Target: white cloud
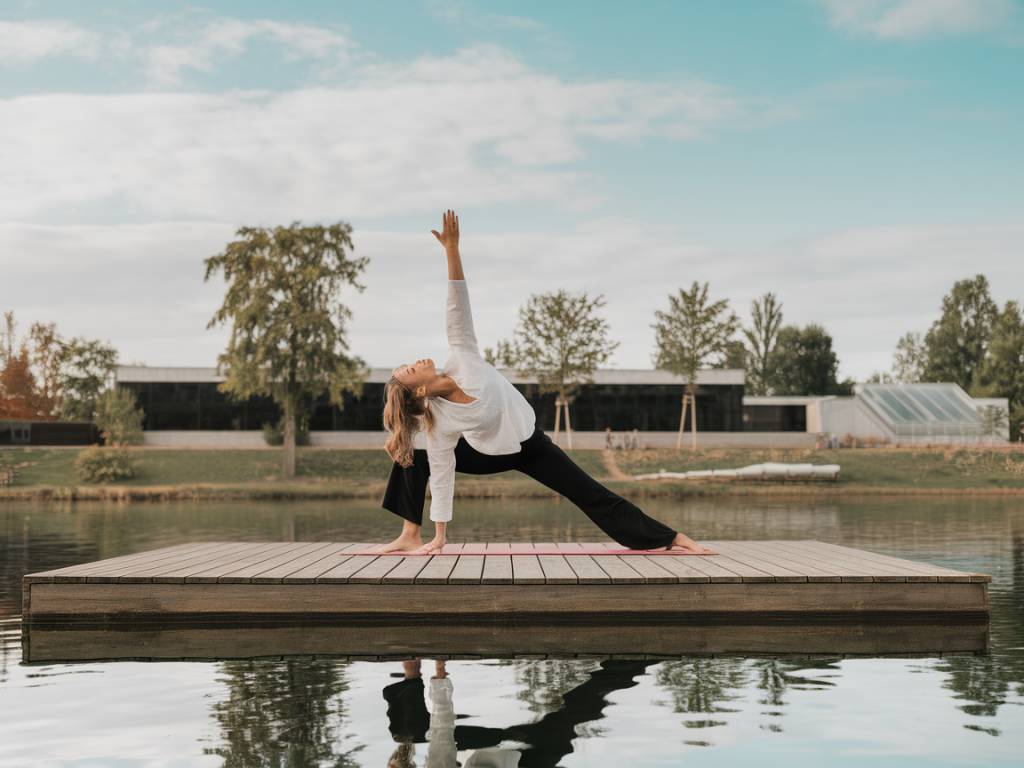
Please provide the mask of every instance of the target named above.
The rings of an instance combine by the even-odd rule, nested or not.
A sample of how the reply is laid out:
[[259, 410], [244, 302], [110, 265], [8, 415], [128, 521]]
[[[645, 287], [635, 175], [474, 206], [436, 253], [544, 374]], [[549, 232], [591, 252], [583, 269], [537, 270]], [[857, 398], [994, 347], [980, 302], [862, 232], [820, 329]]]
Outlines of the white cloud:
[[99, 42], [96, 35], [70, 22], [61, 20], [13, 22], [0, 20], [0, 65], [21, 64], [30, 63], [53, 56], [73, 56], [83, 58], [90, 58], [96, 55]]
[[458, 199], [484, 205], [502, 202], [557, 202], [571, 208], [588, 205], [601, 189], [572, 163], [585, 157], [587, 139], [618, 140], [658, 136], [686, 140], [737, 114], [742, 106], [724, 90], [704, 82], [659, 85], [621, 80], [571, 82], [533, 70], [500, 48], [478, 46], [447, 57], [424, 57], [407, 64], [365, 68], [347, 85], [282, 92], [75, 94], [42, 94], [0, 100], [0, 120], [6, 135], [0, 153], [6, 181], [0, 188], [0, 207], [7, 219], [43, 222], [153, 220], [182, 218], [258, 222], [299, 218], [380, 216], [439, 209]]
[[[908, 226], [840, 231], [816, 239], [741, 250], [724, 250], [694, 241], [678, 228], [617, 219], [596, 219], [549, 234], [510, 225], [501, 232], [482, 233], [463, 212], [463, 258], [471, 292], [478, 337], [485, 347], [513, 333], [519, 308], [533, 293], [563, 289], [604, 295], [611, 338], [621, 343], [610, 366], [650, 368], [654, 339], [652, 310], [668, 308], [668, 294], [694, 280], [709, 281], [713, 298], [727, 298], [745, 323], [751, 299], [770, 289], [780, 295], [787, 324], [822, 323], [834, 337], [842, 374], [864, 379], [875, 369], [887, 369], [896, 340], [908, 330], [924, 331], [939, 314], [941, 299], [955, 281], [981, 272], [989, 278], [996, 301], [1019, 298], [1020, 270], [1015, 257], [1024, 250], [1024, 225]], [[22, 329], [35, 320], [54, 321], [62, 333], [108, 339], [125, 358], [157, 365], [212, 365], [226, 342], [227, 329], [204, 328], [223, 297], [221, 282], [202, 282], [202, 260], [220, 250], [233, 236], [234, 226], [223, 222], [174, 221], [161, 223], [76, 226], [0, 225], [0, 254], [19, 254], [4, 263], [4, 279], [0, 281], [0, 310], [14, 309]], [[444, 256], [428, 231], [434, 219], [424, 215], [420, 234], [376, 229], [354, 221], [355, 256], [370, 256], [368, 269], [359, 279], [367, 290], [344, 289], [343, 299], [354, 311], [349, 327], [352, 352], [382, 368], [427, 355], [443, 361]]]
[[[289, 58], [331, 59], [335, 63], [346, 62], [355, 46], [346, 34], [314, 25], [286, 23], [270, 20], [246, 21], [228, 18], [210, 20], [193, 39], [181, 44], [160, 44], [141, 47], [142, 54], [146, 61], [146, 70], [150, 83], [159, 86], [175, 86], [181, 84], [184, 73], [188, 70], [210, 72], [221, 59], [241, 55], [253, 40], [263, 39], [280, 45]], [[155, 30], [164, 31], [165, 24], [157, 24]]]
[[1010, 17], [1015, 11], [1011, 0], [820, 0], [827, 10], [831, 23], [836, 27], [867, 34], [886, 40], [904, 40], [951, 34], [961, 34], [995, 28]]

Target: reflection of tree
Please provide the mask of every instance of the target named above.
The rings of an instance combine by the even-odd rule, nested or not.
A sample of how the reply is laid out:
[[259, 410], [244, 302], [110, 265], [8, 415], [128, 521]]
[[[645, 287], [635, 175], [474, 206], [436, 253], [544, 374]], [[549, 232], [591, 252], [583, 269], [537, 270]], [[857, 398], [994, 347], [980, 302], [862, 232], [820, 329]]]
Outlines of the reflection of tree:
[[675, 713], [712, 713], [733, 712], [737, 710], [723, 707], [721, 703], [736, 699], [739, 694], [731, 692], [746, 686], [748, 675], [743, 658], [699, 658], [666, 662], [657, 670], [656, 681], [672, 695]]
[[[951, 656], [943, 660], [938, 669], [950, 675], [944, 685], [954, 692], [956, 698], [965, 702], [959, 708], [970, 716], [994, 717], [1013, 688], [1018, 696], [1024, 696], [1024, 659], [1012, 650], [1021, 647], [1024, 633], [1024, 602], [1020, 598], [1020, 590], [1024, 588], [1024, 532], [1014, 523], [1011, 527], [1011, 581], [1009, 593], [990, 588], [992, 619], [990, 628], [992, 652], [984, 655]], [[1000, 730], [966, 722], [964, 728], [998, 736]]]
[[321, 659], [293, 658], [280, 661], [225, 661], [220, 664], [228, 691], [227, 699], [214, 704], [213, 715], [220, 725], [225, 746], [204, 751], [223, 757], [225, 768], [247, 768], [251, 766], [272, 766], [279, 768], [320, 765], [344, 768], [356, 765], [354, 755], [362, 745], [336, 755], [337, 732], [344, 719], [341, 695], [348, 688], [344, 662]]

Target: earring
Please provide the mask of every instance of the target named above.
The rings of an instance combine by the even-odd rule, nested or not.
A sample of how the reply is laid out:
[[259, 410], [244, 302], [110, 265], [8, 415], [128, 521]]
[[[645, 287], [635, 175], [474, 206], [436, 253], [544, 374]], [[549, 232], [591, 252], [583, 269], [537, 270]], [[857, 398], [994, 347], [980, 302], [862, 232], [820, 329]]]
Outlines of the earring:
[[416, 390], [416, 397], [424, 397], [426, 393], [426, 389], [425, 385], [420, 385]]

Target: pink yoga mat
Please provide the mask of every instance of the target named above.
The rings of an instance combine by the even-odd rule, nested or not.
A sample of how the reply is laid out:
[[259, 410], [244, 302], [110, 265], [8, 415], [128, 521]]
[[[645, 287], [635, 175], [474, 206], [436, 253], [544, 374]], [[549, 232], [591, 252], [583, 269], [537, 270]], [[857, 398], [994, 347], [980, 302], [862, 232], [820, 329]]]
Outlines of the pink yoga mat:
[[[588, 546], [571, 549], [528, 549], [514, 545], [506, 549], [486, 549], [482, 546], [466, 545], [460, 549], [451, 550], [447, 547], [439, 553], [433, 554], [450, 555], [477, 554], [506, 555], [611, 555], [619, 556], [642, 555], [671, 556], [705, 556], [697, 553], [678, 550], [640, 550], [624, 548], [610, 548], [598, 546]], [[412, 552], [378, 552], [371, 549], [356, 551], [345, 551], [337, 554], [347, 557], [357, 555], [389, 556], [418, 556]], [[712, 551], [711, 555], [719, 553]]]

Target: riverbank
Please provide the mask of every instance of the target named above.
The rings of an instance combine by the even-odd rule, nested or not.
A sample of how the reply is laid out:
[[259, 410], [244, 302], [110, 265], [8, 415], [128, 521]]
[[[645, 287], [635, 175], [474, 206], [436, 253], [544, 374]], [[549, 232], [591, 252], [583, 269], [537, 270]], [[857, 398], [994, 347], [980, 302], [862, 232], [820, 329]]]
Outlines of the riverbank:
[[[943, 494], [948, 495], [991, 495], [1024, 494], [1024, 452], [1018, 450], [918, 449], [861, 449], [857, 450], [737, 449], [676, 450], [668, 449], [625, 451], [575, 450], [566, 452], [587, 472], [618, 493], [628, 497], [670, 497], [720, 495], [775, 495], [802, 496]], [[392, 463], [383, 451], [299, 448], [296, 479], [280, 480], [280, 450], [199, 450], [131, 448], [139, 474], [130, 481], [107, 485], [85, 485], [75, 482], [73, 467], [78, 448], [21, 448], [0, 450], [0, 462], [17, 466], [15, 484], [0, 490], [0, 499], [115, 500], [228, 499], [279, 500], [283, 499], [382, 498]], [[676, 480], [631, 480], [632, 475], [668, 470], [728, 469], [764, 462], [839, 464], [842, 468], [838, 482], [739, 482]], [[486, 477], [459, 475], [455, 494], [462, 498], [549, 497], [552, 492], [526, 476], [511, 472]]]

